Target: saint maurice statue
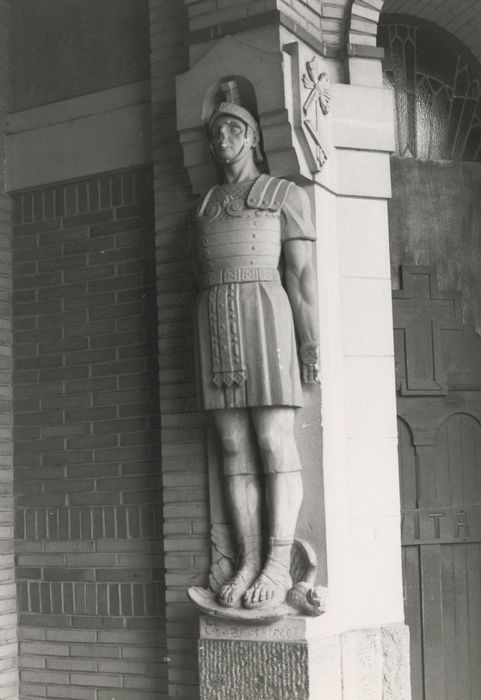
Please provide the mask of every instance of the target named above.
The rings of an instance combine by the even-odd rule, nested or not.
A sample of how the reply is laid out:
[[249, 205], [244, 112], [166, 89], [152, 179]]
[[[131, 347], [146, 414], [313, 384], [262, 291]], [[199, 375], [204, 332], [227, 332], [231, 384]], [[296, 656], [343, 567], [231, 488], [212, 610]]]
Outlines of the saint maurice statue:
[[303, 494], [300, 460], [294, 436], [295, 413], [302, 404], [302, 383], [318, 382], [318, 341], [315, 275], [312, 262], [312, 243], [315, 239], [307, 194], [292, 182], [261, 174], [256, 162], [260, 139], [259, 126], [250, 112], [239, 104], [234, 81], [226, 86], [227, 100], [215, 107], [208, 124], [212, 152], [223, 173], [223, 183], [210, 189], [196, 210], [196, 262], [201, 288], [196, 304], [196, 354], [198, 389], [201, 408], [210, 412], [221, 444], [227, 503], [239, 549], [234, 576], [217, 591], [217, 603], [226, 607], [262, 608], [282, 603], [292, 584], [290, 576], [290, 553]]

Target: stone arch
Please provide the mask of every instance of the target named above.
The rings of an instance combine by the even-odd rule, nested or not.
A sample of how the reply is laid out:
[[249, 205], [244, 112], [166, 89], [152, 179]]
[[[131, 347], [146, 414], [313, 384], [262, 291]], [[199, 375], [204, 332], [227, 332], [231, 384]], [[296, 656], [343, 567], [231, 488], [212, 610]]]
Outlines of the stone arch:
[[380, 16], [382, 12], [408, 14], [431, 22], [449, 31], [469, 49], [480, 62], [481, 60], [481, 22], [479, 16], [479, 4], [474, 0], [461, 0], [456, 9], [456, 17], [453, 17], [452, 0], [441, 0], [434, 5], [428, 0], [348, 0], [347, 26], [346, 37], [347, 43], [352, 46], [376, 47], [377, 30]]
[[381, 13], [378, 31], [378, 45], [384, 49], [383, 69], [384, 83], [393, 87], [396, 110], [396, 149], [393, 155], [424, 160], [465, 161], [481, 161], [481, 103], [479, 99], [481, 84], [481, 64], [467, 47], [453, 33], [434, 23], [413, 15], [387, 13]]

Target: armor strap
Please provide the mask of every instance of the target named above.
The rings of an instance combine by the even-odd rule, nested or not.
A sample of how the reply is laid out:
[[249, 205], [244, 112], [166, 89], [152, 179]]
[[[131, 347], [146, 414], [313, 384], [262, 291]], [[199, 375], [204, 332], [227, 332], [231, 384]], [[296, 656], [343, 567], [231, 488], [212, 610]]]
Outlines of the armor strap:
[[202, 216], [210, 198], [216, 186], [212, 186], [209, 190], [201, 202], [198, 206], [195, 216], [198, 217]]
[[247, 199], [247, 204], [248, 208], [274, 211], [278, 211], [284, 206], [289, 190], [294, 184], [286, 180], [273, 177], [262, 173], [255, 182], [249, 192]]

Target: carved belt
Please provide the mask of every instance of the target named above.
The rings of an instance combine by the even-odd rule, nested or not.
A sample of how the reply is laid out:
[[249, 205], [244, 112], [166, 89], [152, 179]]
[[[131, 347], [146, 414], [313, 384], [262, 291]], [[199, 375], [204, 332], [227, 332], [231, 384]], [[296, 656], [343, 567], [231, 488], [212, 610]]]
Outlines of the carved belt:
[[253, 268], [226, 269], [213, 271], [201, 275], [200, 280], [200, 287], [205, 288], [223, 284], [262, 281], [278, 281], [280, 278], [279, 272], [275, 269], [271, 268]]

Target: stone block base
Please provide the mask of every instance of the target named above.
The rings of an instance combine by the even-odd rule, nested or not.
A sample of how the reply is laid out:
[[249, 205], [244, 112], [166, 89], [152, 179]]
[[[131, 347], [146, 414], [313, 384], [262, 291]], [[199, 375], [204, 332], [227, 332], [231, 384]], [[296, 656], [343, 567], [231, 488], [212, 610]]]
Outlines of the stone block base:
[[306, 645], [288, 643], [235, 641], [219, 640], [204, 640], [199, 647], [201, 670], [201, 698], [207, 700], [238, 700], [251, 698], [261, 700], [284, 700], [297, 698], [304, 700], [309, 698], [308, 650]]
[[409, 655], [409, 637], [407, 627], [402, 624], [351, 631], [336, 636], [318, 637], [320, 627], [316, 622], [302, 618], [292, 618], [265, 626], [224, 623], [206, 616], [201, 619], [201, 637], [199, 643], [199, 656], [201, 700], [410, 700]]

